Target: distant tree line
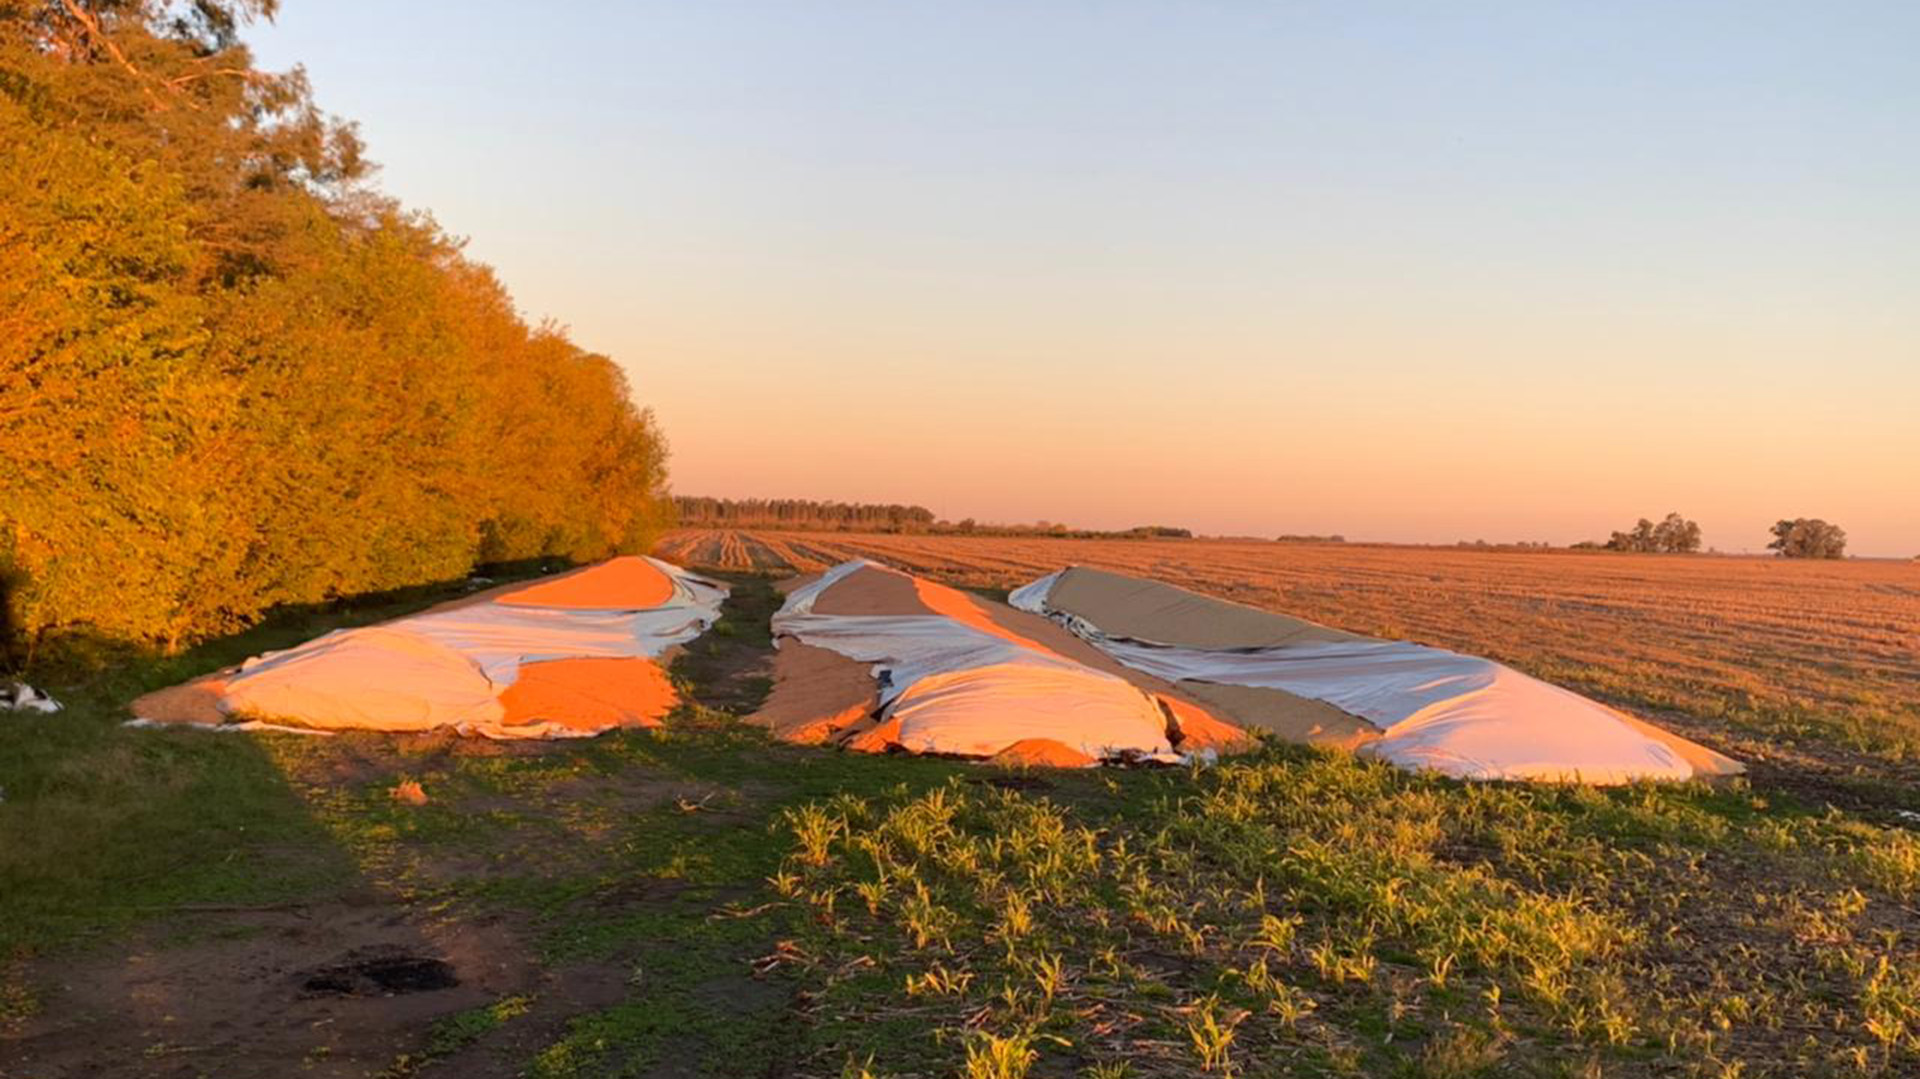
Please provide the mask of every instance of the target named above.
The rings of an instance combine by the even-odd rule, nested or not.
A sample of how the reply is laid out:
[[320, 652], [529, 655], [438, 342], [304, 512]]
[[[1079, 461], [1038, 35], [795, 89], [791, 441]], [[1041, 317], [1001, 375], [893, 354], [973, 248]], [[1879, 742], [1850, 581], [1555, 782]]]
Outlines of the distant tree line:
[[1690, 553], [1699, 551], [1703, 542], [1699, 524], [1676, 513], [1670, 513], [1658, 524], [1642, 517], [1631, 531], [1615, 531], [1605, 545], [1605, 549], [1649, 553]]
[[[1698, 523], [1671, 512], [1659, 524], [1642, 517], [1630, 531], [1615, 531], [1605, 544], [1588, 541], [1572, 545], [1577, 550], [1599, 549], [1646, 553], [1693, 553], [1701, 549], [1701, 530]], [[1774, 539], [1766, 546], [1782, 558], [1843, 558], [1847, 540], [1845, 530], [1818, 518], [1781, 519], [1769, 530]]]
[[1189, 529], [1160, 525], [1143, 525], [1121, 530], [1080, 529], [1043, 520], [1032, 524], [983, 523], [969, 517], [956, 522], [936, 518], [932, 510], [916, 505], [857, 503], [795, 499], [736, 499], [675, 495], [673, 500], [680, 524], [687, 527], [799, 530], [861, 531], [1016, 537], [1037, 536], [1072, 538], [1192, 538]]
[[1119, 530], [1103, 530], [1079, 528], [1043, 520], [1032, 524], [1008, 523], [982, 523], [969, 518], [957, 522], [937, 521], [932, 530], [938, 534], [949, 534], [1013, 537], [1037, 536], [1082, 539], [1192, 539], [1192, 531], [1181, 527], [1158, 525], [1142, 525]]
[[[968, 517], [955, 523], [939, 518], [923, 506], [791, 499], [731, 499], [677, 495], [672, 499], [682, 526], [718, 528], [900, 532], [954, 535], [1096, 539], [1167, 539], [1192, 538], [1190, 529], [1160, 525], [1143, 525], [1121, 530], [1084, 529], [1042, 520], [1031, 524], [984, 523]], [[1700, 524], [1675, 512], [1657, 522], [1642, 517], [1630, 530], [1614, 532], [1606, 542], [1586, 541], [1572, 545], [1573, 550], [1605, 550], [1644, 553], [1695, 553], [1703, 547]], [[1768, 547], [1786, 558], [1842, 558], [1846, 541], [1844, 530], [1818, 519], [1781, 520], [1773, 529], [1774, 540]], [[1458, 541], [1457, 548], [1543, 552], [1554, 548], [1548, 541], [1491, 542], [1477, 539]], [[1284, 534], [1274, 537], [1277, 543], [1344, 543], [1344, 535]]]
[[524, 323], [501, 284], [430, 220], [372, 192], [354, 128], [322, 117], [302, 77], [257, 70], [237, 30], [274, 10], [277, 0], [0, 0], [0, 607], [17, 640], [64, 629], [170, 646], [244, 626], [268, 608], [464, 576], [477, 562], [555, 556], [579, 560], [644, 549], [668, 523], [665, 443], [612, 362], [576, 347], [557, 327]]
[[934, 514], [923, 506], [791, 499], [732, 499], [676, 495], [673, 500], [681, 524], [696, 527], [808, 529], [897, 532], [930, 530], [935, 522]]

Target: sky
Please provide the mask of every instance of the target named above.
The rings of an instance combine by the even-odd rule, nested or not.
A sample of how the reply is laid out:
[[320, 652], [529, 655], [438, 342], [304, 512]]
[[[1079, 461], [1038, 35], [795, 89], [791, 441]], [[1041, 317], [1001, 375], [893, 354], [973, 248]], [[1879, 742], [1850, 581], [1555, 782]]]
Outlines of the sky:
[[1778, 518], [1816, 515], [1843, 525], [1857, 554], [1920, 555], [1920, 4], [1906, 3], [1304, 3], [1202, 0], [576, 3], [549, 14], [523, 4], [286, 0], [277, 22], [248, 35], [264, 66], [305, 65], [322, 108], [359, 123], [385, 192], [432, 214], [498, 273], [528, 317], [566, 324], [579, 344], [617, 359], [670, 438], [679, 493], [922, 503], [949, 520], [1180, 525], [1211, 534], [1341, 533], [1354, 540], [1586, 540], [1675, 509], [1701, 522], [1710, 547], [1759, 551]]

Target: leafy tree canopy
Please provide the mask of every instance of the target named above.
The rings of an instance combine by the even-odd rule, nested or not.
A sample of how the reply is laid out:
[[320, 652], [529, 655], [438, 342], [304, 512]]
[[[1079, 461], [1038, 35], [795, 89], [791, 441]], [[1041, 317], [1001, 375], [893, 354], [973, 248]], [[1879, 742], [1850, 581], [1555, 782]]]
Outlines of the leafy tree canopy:
[[1670, 513], [1657, 524], [1645, 518], [1640, 519], [1631, 531], [1616, 531], [1605, 545], [1605, 549], [1637, 552], [1684, 553], [1697, 552], [1703, 543], [1699, 524], [1676, 513]]
[[423, 215], [409, 212], [366, 186], [370, 168], [354, 129], [317, 109], [303, 72], [260, 72], [239, 38], [248, 23], [274, 15], [276, 0], [0, 0], [0, 610], [0, 632], [29, 640], [60, 629], [171, 646], [245, 625], [269, 607], [452, 578], [485, 561], [551, 556], [585, 559], [645, 548], [670, 520], [664, 441], [611, 360], [576, 348], [557, 327], [526, 325], [498, 281]]
[[1767, 548], [1773, 550], [1781, 557], [1800, 558], [1836, 559], [1844, 556], [1847, 539], [1845, 531], [1838, 526], [1816, 518], [1781, 519], [1771, 529], [1772, 539]]

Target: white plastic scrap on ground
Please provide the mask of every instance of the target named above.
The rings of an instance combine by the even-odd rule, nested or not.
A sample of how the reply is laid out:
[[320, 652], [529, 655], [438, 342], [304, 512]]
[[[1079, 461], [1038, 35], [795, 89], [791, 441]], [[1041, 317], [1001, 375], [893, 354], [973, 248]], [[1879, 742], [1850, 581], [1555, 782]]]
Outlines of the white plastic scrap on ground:
[[0, 710], [43, 713], [49, 714], [61, 711], [63, 706], [49, 695], [23, 682], [14, 682], [4, 688], [0, 688]]

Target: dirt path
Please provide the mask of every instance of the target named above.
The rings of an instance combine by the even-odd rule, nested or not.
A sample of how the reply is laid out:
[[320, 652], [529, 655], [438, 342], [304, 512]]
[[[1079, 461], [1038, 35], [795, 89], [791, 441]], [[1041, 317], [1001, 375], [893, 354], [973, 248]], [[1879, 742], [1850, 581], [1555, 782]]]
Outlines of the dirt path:
[[765, 576], [723, 575], [732, 591], [722, 609], [722, 618], [709, 633], [690, 643], [673, 665], [673, 673], [688, 684], [693, 702], [705, 708], [726, 711], [736, 716], [750, 713], [760, 706], [771, 686], [773, 647], [770, 621], [783, 599]]

